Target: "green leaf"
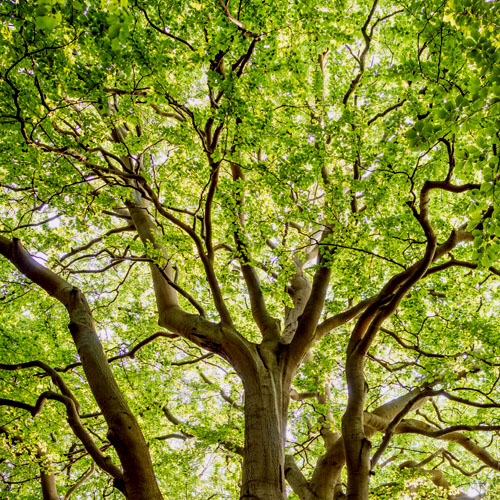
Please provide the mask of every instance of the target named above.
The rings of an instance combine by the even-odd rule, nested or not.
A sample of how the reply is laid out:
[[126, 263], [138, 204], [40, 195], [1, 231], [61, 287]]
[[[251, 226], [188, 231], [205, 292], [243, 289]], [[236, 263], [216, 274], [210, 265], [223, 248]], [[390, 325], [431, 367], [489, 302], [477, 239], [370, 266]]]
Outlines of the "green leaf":
[[117, 23], [113, 23], [109, 28], [108, 33], [110, 39], [112, 40], [118, 37], [121, 29], [121, 24]]
[[40, 16], [36, 18], [36, 27], [39, 29], [53, 30], [58, 24], [58, 20], [57, 17], [55, 17], [48, 15], [43, 15], [45, 16]]
[[488, 166], [484, 168], [482, 172], [484, 180], [487, 182], [491, 182], [493, 179], [493, 171], [491, 167]]

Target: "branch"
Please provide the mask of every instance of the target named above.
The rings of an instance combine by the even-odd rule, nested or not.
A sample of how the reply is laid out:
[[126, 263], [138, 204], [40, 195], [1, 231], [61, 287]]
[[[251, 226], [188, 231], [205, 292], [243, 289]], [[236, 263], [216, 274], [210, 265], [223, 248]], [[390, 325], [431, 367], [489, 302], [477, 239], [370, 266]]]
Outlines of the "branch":
[[221, 388], [211, 380], [208, 378], [204, 372], [200, 371], [200, 375], [202, 378], [207, 384], [215, 387], [223, 399], [227, 402], [233, 407], [241, 411], [243, 411], [243, 407], [238, 403], [231, 397]]
[[[157, 228], [153, 223], [142, 200], [140, 204], [129, 203], [129, 212], [140, 237], [145, 246], [150, 245], [160, 253], [164, 262], [163, 269], [158, 265], [150, 263], [159, 315], [159, 325], [193, 342], [197, 345], [205, 349], [218, 354], [228, 355], [233, 344], [231, 340], [240, 344], [245, 341], [236, 331], [232, 325], [232, 321], [219, 288], [213, 268], [207, 259], [197, 234], [193, 232], [191, 228], [180, 221], [166, 212], [155, 197], [155, 207], [167, 218], [186, 231], [194, 239], [197, 246], [207, 274], [207, 278], [214, 296], [214, 302], [223, 322], [218, 324], [209, 321], [199, 315], [194, 315], [184, 312], [179, 305], [176, 290], [169, 284], [175, 282], [172, 267], [163, 247], [156, 241], [158, 232]], [[245, 359], [242, 363], [249, 362], [245, 352], [238, 350], [238, 355], [244, 355]], [[223, 345], [227, 345], [227, 352], [223, 349]]]
[[38, 411], [35, 404], [35, 406], [22, 402], [5, 398], [0, 398], [0, 406], [7, 406], [20, 409], [27, 411], [32, 415], [38, 413], [39, 409]]
[[399, 108], [400, 107], [406, 102], [406, 99], [404, 99], [389, 107], [383, 111], [375, 114], [372, 118], [368, 120], [367, 124], [370, 125], [378, 119], [383, 117], [392, 111]]
[[233, 180], [239, 189], [236, 198], [236, 202], [238, 223], [234, 225], [234, 230], [233, 235], [236, 246], [237, 257], [247, 286], [250, 302], [253, 317], [262, 334], [264, 342], [269, 341], [273, 342], [279, 340], [279, 322], [270, 315], [267, 308], [257, 272], [254, 267], [250, 264], [251, 260], [250, 252], [247, 244], [245, 240], [246, 235], [244, 225], [245, 221], [243, 211], [244, 198], [243, 185], [245, 178], [241, 168], [237, 163], [231, 162], [231, 168]]
[[437, 486], [444, 489], [448, 490], [451, 486], [449, 482], [444, 475], [443, 472], [438, 469], [434, 468], [430, 470], [424, 469], [423, 466], [430, 462], [438, 456], [442, 455], [443, 451], [441, 448], [434, 453], [429, 456], [425, 459], [418, 463], [413, 461], [408, 461], [404, 462], [399, 466], [400, 470], [406, 468], [415, 468], [419, 469], [430, 476], [432, 482]]
[[485, 449], [479, 446], [458, 430], [479, 431], [500, 430], [500, 426], [487, 426], [483, 425], [475, 426], [454, 426], [436, 431], [436, 429], [428, 424], [418, 420], [412, 419], [408, 419], [400, 423], [395, 429], [396, 433], [414, 433], [447, 441], [455, 442], [468, 451], [485, 464], [491, 468], [498, 471], [500, 470], [500, 462], [492, 457]]
[[387, 448], [395, 432], [395, 428], [410, 411], [414, 409], [415, 405], [419, 400], [430, 397], [433, 393], [432, 389], [427, 389], [417, 394], [414, 398], [409, 400], [406, 404], [392, 420], [387, 427], [381, 443], [371, 460], [371, 470], [373, 470], [384, 452]]
[[[428, 270], [427, 275], [433, 274], [454, 266], [458, 267], [462, 267], [470, 269], [477, 269], [479, 265], [465, 261], [461, 261], [453, 258], [448, 261], [439, 265], [434, 266]], [[488, 269], [489, 271], [498, 276], [500, 276], [500, 270], [494, 266], [490, 266]]]
[[79, 413], [80, 409], [79, 403], [74, 395], [68, 387], [57, 370], [42, 362], [37, 360], [28, 362], [15, 364], [6, 364], [0, 363], [0, 369], [5, 370], [14, 371], [12, 370], [25, 369], [35, 367], [41, 368], [43, 370], [50, 376], [53, 382], [63, 395], [71, 399], [75, 406], [77, 412]]
[[214, 356], [214, 353], [207, 353], [205, 354], [200, 356], [196, 358], [181, 361], [173, 362], [170, 363], [171, 366], [183, 366], [191, 364], [194, 364]]
[[317, 326], [315, 341], [321, 339], [325, 334], [338, 327], [356, 318], [368, 307], [373, 304], [376, 299], [376, 295], [361, 301], [354, 306], [334, 316], [327, 319]]
[[290, 391], [290, 398], [295, 401], [301, 401], [317, 397], [317, 392], [306, 392], [298, 393], [293, 387]]
[[[108, 363], [127, 357], [134, 359], [137, 352], [143, 347], [154, 341], [156, 339], [161, 337], [166, 338], [177, 338], [177, 335], [165, 332], [159, 332], [155, 333], [152, 335], [141, 341], [126, 353], [120, 354], [107, 359]], [[83, 364], [80, 362], [77, 362], [70, 364], [63, 368], [57, 368], [56, 371], [61, 372], [66, 372], [77, 367]]]
[[113, 229], [98, 237], [92, 240], [86, 244], [80, 247], [72, 248], [71, 251], [63, 255], [59, 260], [62, 262], [68, 258], [80, 252], [88, 249], [108, 236], [128, 231], [132, 231], [136, 228], [131, 224], [118, 228]]
[[254, 50], [256, 45], [260, 38], [254, 38], [251, 43], [247, 51], [243, 57], [240, 64], [239, 65], [236, 74], [239, 77], [243, 74], [244, 70], [250, 59]]
[[296, 255], [293, 259], [295, 265], [296, 271], [287, 287], [287, 292], [292, 299], [293, 307], [285, 306], [285, 324], [281, 338], [281, 342], [285, 344], [290, 343], [294, 336], [298, 325], [298, 320], [304, 311], [311, 292], [311, 282], [307, 276], [303, 271], [303, 263]]
[[204, 217], [205, 239], [208, 260], [213, 264], [214, 256], [213, 240], [212, 221], [212, 207], [214, 198], [218, 183], [220, 170], [220, 162], [211, 165], [209, 188], [206, 197]]
[[[410, 206], [426, 237], [427, 243], [423, 257], [408, 269], [392, 277], [377, 295], [376, 300], [366, 308], [359, 318], [349, 340], [346, 363], [346, 378], [349, 390], [348, 403], [342, 421], [342, 433], [353, 437], [345, 441], [348, 475], [348, 494], [356, 491], [360, 487], [357, 483], [361, 470], [367, 478], [370, 470], [370, 443], [366, 436], [362, 415], [363, 414], [366, 389], [364, 370], [365, 357], [374, 339], [385, 320], [394, 313], [401, 301], [416, 283], [425, 276], [431, 264], [461, 241], [469, 238], [470, 234], [460, 230], [453, 230], [447, 241], [439, 246], [429, 219], [428, 209], [430, 198], [430, 192], [434, 189], [442, 189], [454, 192], [462, 192], [470, 189], [472, 185], [455, 186], [445, 181], [425, 181], [420, 192], [419, 212], [411, 202]], [[364, 482], [362, 487], [366, 489], [368, 483]]]
[[103, 91], [112, 95], [124, 95], [137, 96], [141, 96], [143, 97], [148, 95], [147, 91], [152, 89], [149, 87], [146, 87], [142, 88], [136, 88], [133, 90], [127, 90], [115, 88], [104, 88]]
[[488, 403], [481, 403], [475, 402], [459, 397], [450, 394], [444, 390], [440, 390], [438, 391], [434, 391], [433, 396], [442, 396], [450, 400], [469, 406], [480, 408], [500, 408], [500, 403], [494, 403], [496, 402]]
[[[196, 437], [195, 435], [183, 430], [186, 426], [191, 427], [189, 424], [185, 424], [172, 414], [165, 404], [162, 409], [166, 418], [174, 425], [180, 428], [182, 435], [186, 438], [192, 438]], [[243, 447], [234, 443], [223, 440], [217, 439], [218, 444], [224, 448], [229, 451], [237, 454], [243, 456]], [[196, 428], [194, 426], [193, 430], [196, 432]]]
[[376, 20], [368, 32], [368, 26], [372, 19], [378, 4], [378, 0], [374, 0], [370, 11], [365, 23], [361, 29], [365, 45], [359, 58], [355, 58], [359, 66], [359, 70], [357, 75], [352, 81], [348, 90], [344, 96], [343, 100], [343, 104], [346, 105], [350, 97], [358, 85], [362, 77], [365, 70], [365, 60], [369, 51], [375, 28], [381, 22], [397, 14], [404, 12], [404, 10], [395, 11]]
[[[345, 438], [341, 436], [328, 448], [318, 461], [314, 470], [310, 485], [311, 490], [318, 494], [319, 498], [327, 498], [326, 492], [327, 483], [338, 486], [346, 459], [345, 450]], [[378, 407], [371, 413], [365, 413], [363, 417], [365, 434], [366, 438], [369, 438], [377, 432], [384, 432], [388, 424], [409, 402], [413, 400], [421, 393], [437, 382], [430, 382], [420, 387], [416, 388], [404, 395], [394, 399]], [[413, 406], [412, 410], [424, 399], [420, 398]]]
[[[333, 419], [331, 412], [327, 411], [326, 415], [321, 415], [318, 420], [320, 425], [320, 433], [323, 439], [324, 443], [325, 449], [331, 448], [339, 438], [339, 433], [333, 430], [331, 423]], [[331, 395], [329, 386], [325, 383], [324, 391], [317, 394], [317, 400], [319, 404], [326, 406], [331, 399]]]
[[154, 263], [155, 266], [165, 279], [170, 287], [171, 287], [179, 293], [190, 302], [193, 306], [198, 312], [202, 318], [206, 318], [206, 313], [203, 307], [190, 293], [186, 291], [174, 281], [172, 281], [168, 274], [158, 264]]
[[433, 358], [458, 358], [466, 353], [460, 352], [453, 354], [445, 354], [433, 353], [425, 351], [421, 349], [417, 346], [405, 343], [398, 335], [385, 327], [381, 327], [380, 330], [393, 338], [399, 345], [405, 349], [412, 350], [423, 356]]
[[[315, 340], [316, 330], [317, 324], [323, 309], [325, 299], [331, 274], [331, 266], [328, 258], [330, 254], [326, 251], [321, 252], [318, 261], [318, 269], [314, 276], [310, 294], [303, 312], [298, 321], [296, 332], [292, 340], [288, 346], [288, 355], [290, 356], [291, 362], [289, 368], [291, 374], [296, 371], [301, 362], [304, 355]], [[323, 244], [327, 238], [331, 235], [331, 229], [327, 227], [323, 232], [319, 243]]]
[[164, 435], [153, 438], [160, 441], [164, 440], [175, 439], [186, 440], [193, 436], [188, 436], [184, 434], [172, 433]]
[[[228, 310], [217, 280], [214, 269], [205, 252], [202, 242], [197, 234], [191, 227], [180, 220], [167, 211], [161, 203], [155, 193], [143, 178], [141, 186], [160, 214], [188, 234], [193, 240], [205, 270], [207, 281], [212, 292], [214, 303], [220, 316], [222, 323], [234, 329], [234, 325], [230, 314]], [[168, 266], [169, 261], [162, 247], [155, 242], [155, 235], [156, 229], [153, 225], [148, 214], [143, 199], [140, 204], [129, 203], [129, 210], [134, 211], [135, 223], [144, 245], [149, 242], [163, 254]], [[168, 307], [175, 307], [179, 308], [175, 292], [164, 281], [157, 270], [152, 270], [153, 280], [155, 288], [160, 316], [160, 322], [167, 318], [165, 312]], [[167, 327], [166, 323], [160, 325]], [[188, 316], [184, 317], [187, 321]]]
[[152, 103], [151, 106], [154, 111], [161, 116], [168, 118], [174, 119], [180, 122], [186, 122], [186, 118], [182, 115], [178, 113], [165, 112], [160, 109], [156, 104]]
[[119, 479], [123, 477], [121, 469], [114, 464], [109, 456], [104, 456], [99, 448], [95, 443], [90, 434], [82, 424], [75, 406], [73, 400], [66, 396], [55, 393], [51, 391], [44, 391], [38, 398], [34, 406], [23, 403], [5, 399], [0, 399], [0, 406], [11, 406], [26, 410], [34, 417], [39, 414], [47, 400], [53, 400], [61, 402], [66, 406], [67, 418], [68, 423], [74, 433], [80, 440], [89, 454], [99, 467], [114, 478]]
[[[450, 440], [453, 440], [447, 435], [455, 434], [459, 434], [465, 439], [469, 439], [462, 435], [457, 431], [500, 431], [500, 425], [486, 425], [482, 424], [476, 425], [471, 425], [461, 424], [459, 425], [452, 426], [442, 429], [436, 430], [434, 429], [430, 430], [426, 430], [420, 429], [414, 432], [424, 435], [428, 437], [439, 438]], [[500, 465], [498, 465], [498, 470], [500, 470]]]
[[[404, 410], [407, 414], [412, 411], [418, 410], [419, 407], [424, 404], [433, 386], [442, 382], [441, 378], [437, 378], [426, 383], [399, 397], [385, 403], [377, 408], [372, 413], [367, 412], [363, 412], [364, 436], [369, 439], [378, 432], [385, 432], [392, 421]], [[311, 481], [310, 486], [313, 491], [320, 491], [325, 482], [325, 477], [331, 473], [332, 467], [340, 475], [345, 463], [346, 458], [345, 453], [345, 441], [342, 435], [324, 454], [318, 461], [313, 474], [313, 478], [318, 478]], [[404, 431], [402, 425], [409, 421], [404, 419], [403, 422], [398, 424], [394, 430], [394, 434], [399, 434]], [[435, 431], [435, 428], [426, 424], [428, 429]], [[461, 373], [457, 375], [460, 378], [466, 374]]]
[[292, 489], [301, 499], [305, 498], [309, 498], [311, 491], [307, 479], [297, 465], [294, 458], [290, 455], [286, 455], [285, 458], [285, 472], [284, 470], [286, 480], [290, 485]]
[[168, 32], [166, 28], [161, 28], [152, 22], [147, 13], [146, 9], [140, 6], [137, 0], [136, 0], [135, 5], [144, 15], [147, 21], [151, 27], [160, 33], [177, 41], [183, 44], [188, 47], [191, 51], [196, 52], [196, 49], [188, 42]]
[[[356, 318], [370, 306], [374, 304], [380, 293], [360, 302], [353, 307], [334, 316], [327, 319], [317, 326], [316, 335], [317, 341], [330, 331]], [[434, 262], [450, 251], [461, 242], [466, 241], [473, 241], [472, 233], [458, 229], [453, 229], [446, 241], [442, 244], [437, 246], [433, 260]], [[461, 265], [471, 268], [476, 268], [477, 265], [466, 263], [452, 259], [450, 262], [429, 268], [426, 272], [423, 277], [426, 277], [431, 274], [438, 272], [454, 265]], [[394, 279], [403, 275], [411, 271], [414, 267], [414, 266], [397, 275]], [[404, 347], [410, 349], [411, 346], [400, 344]], [[391, 335], [393, 334], [387, 330], [382, 330]]]
[[[406, 269], [405, 266], [394, 260], [388, 257], [383, 256], [371, 251], [361, 248], [334, 243], [329, 243], [324, 245], [331, 248], [342, 248], [351, 250], [367, 254], [372, 256], [386, 261], [390, 263], [403, 269]], [[353, 210], [353, 213], [357, 212], [359, 210]]]
[[23, 275], [43, 288], [49, 295], [54, 297], [66, 306], [69, 302], [69, 293], [72, 288], [66, 281], [39, 264], [25, 251], [17, 237], [11, 240], [0, 235], [0, 253], [14, 264]]
[[238, 27], [238, 29], [242, 32], [244, 37], [248, 38], [252, 38], [256, 39], [260, 37], [260, 35], [253, 33], [246, 28], [244, 24], [233, 16], [232, 15], [227, 6], [230, 3], [225, 4], [222, 0], [218, 0], [220, 5], [229, 21]]
[[370, 49], [371, 39], [373, 32], [373, 28], [369, 34], [367, 31], [368, 26], [371, 21], [376, 9], [379, 0], [374, 0], [371, 9], [367, 18], [361, 30], [365, 43], [363, 50], [358, 60], [359, 67], [359, 71], [355, 77], [352, 81], [348, 90], [343, 98], [343, 102], [344, 106], [348, 103], [349, 98], [356, 88], [360, 81], [362, 77], [365, 70], [365, 60], [369, 50]]
[[71, 496], [76, 490], [77, 488], [83, 484], [86, 480], [92, 476], [95, 470], [94, 462], [92, 462], [88, 470], [82, 474], [82, 476], [77, 480], [75, 484], [70, 487], [66, 493], [63, 500], [69, 500]]

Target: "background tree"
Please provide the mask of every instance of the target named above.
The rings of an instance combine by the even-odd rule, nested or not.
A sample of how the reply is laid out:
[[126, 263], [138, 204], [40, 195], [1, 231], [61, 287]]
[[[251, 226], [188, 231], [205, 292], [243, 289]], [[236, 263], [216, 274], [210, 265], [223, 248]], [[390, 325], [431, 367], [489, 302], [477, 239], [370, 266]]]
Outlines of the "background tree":
[[499, 300], [496, 261], [500, 253], [499, 188], [500, 75], [497, 1], [476, 0], [212, 2], [104, 0], [98, 4], [81, 0], [1, 1], [0, 168], [2, 282], [1, 365], [2, 495], [12, 498], [70, 499], [71, 495], [135, 499], [190, 498], [300, 499], [437, 498], [461, 499], [496, 494], [498, 463]]

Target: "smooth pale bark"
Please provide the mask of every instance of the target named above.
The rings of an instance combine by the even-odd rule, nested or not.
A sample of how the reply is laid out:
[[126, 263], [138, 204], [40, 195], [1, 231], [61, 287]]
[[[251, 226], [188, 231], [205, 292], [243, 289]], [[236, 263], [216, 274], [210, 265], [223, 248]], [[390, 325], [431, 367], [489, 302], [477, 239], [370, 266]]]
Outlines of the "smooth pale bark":
[[278, 357], [274, 348], [267, 349], [260, 346], [254, 346], [251, 358], [246, 366], [241, 366], [239, 372], [242, 379], [245, 391], [245, 444], [243, 457], [242, 485], [239, 499], [266, 500], [286, 500], [285, 473], [285, 447], [286, 427], [289, 398], [290, 382], [283, 374], [283, 367], [277, 363]]
[[241, 495], [240, 499], [279, 500], [286, 498], [285, 489], [284, 464], [284, 430], [275, 417], [274, 410], [270, 410], [270, 405], [276, 405], [275, 399], [265, 388], [259, 397], [250, 397], [250, 403], [245, 405], [246, 414], [245, 423], [245, 441]]
[[344, 466], [344, 453], [334, 454], [325, 453], [319, 460], [316, 466], [309, 485], [310, 492], [306, 499], [310, 499], [327, 500], [336, 498], [335, 494], [340, 487], [340, 493], [342, 493], [341, 482], [341, 473]]
[[[174, 277], [172, 267], [167, 255], [163, 252], [163, 247], [155, 241], [155, 234], [158, 230], [154, 225], [148, 212], [146, 204], [142, 199], [128, 207], [128, 211], [139, 236], [145, 245], [149, 244], [156, 250], [163, 253], [164, 260], [163, 265], [163, 271], [168, 278], [173, 281]], [[151, 263], [150, 268], [155, 287], [156, 301], [160, 308], [163, 304], [170, 306], [178, 306], [179, 304], [176, 291], [168, 285], [158, 266]], [[162, 282], [162, 287], [156, 284]]]

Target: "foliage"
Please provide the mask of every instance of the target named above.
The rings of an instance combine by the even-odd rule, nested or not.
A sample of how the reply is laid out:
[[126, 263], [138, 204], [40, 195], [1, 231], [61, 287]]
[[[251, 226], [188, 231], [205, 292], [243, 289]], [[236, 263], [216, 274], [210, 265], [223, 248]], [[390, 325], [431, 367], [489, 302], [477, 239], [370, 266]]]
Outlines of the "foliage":
[[[269, 317], [280, 318], [283, 333], [294, 308], [295, 277], [315, 283], [322, 269], [331, 272], [306, 356], [293, 379], [286, 449], [303, 473], [304, 484], [287, 476], [290, 498], [305, 498], [299, 484], [310, 485], [319, 460], [331, 447], [329, 436], [340, 434], [353, 390], [348, 373], [351, 348], [360, 331], [359, 316], [373, 309], [383, 319], [366, 348], [363, 382], [367, 388], [363, 410], [368, 413], [420, 389], [427, 398], [389, 417], [395, 435], [372, 431], [372, 457], [386, 436], [392, 437], [371, 476], [371, 498], [459, 498], [462, 493], [494, 495], [498, 465], [498, 396], [500, 341], [498, 262], [500, 255], [500, 44], [498, 37], [498, 0], [430, 0], [230, 2], [135, 0], [0, 0], [0, 234], [6, 239], [18, 238], [35, 259], [83, 291], [90, 305], [99, 337], [115, 377], [143, 431], [164, 499], [238, 497], [245, 418], [241, 371], [225, 354], [178, 331], [158, 327], [160, 310], [149, 268], [171, 269], [181, 309], [224, 325], [226, 309], [237, 331], [254, 346], [266, 339], [255, 310], [255, 289], [262, 292]], [[50, 400], [36, 417], [5, 402], [10, 399], [32, 405], [43, 391], [57, 391], [52, 378], [39, 367], [0, 370], [2, 440], [0, 466], [2, 498], [40, 498], [39, 479], [44, 467], [54, 471], [60, 498], [78, 482], [77, 498], [121, 498], [109, 475], [97, 468], [67, 423], [65, 406]], [[1, 258], [0, 361], [3, 367], [38, 360], [59, 371], [81, 405], [82, 421], [100, 447], [118, 463], [118, 458], [107, 437], [108, 428], [83, 373], [64, 307]], [[424, 261], [436, 243], [427, 266], [405, 293], [384, 295], [389, 280]], [[142, 199], [155, 229], [154, 240], [144, 241], [127, 211]], [[456, 431], [426, 436], [422, 425]], [[457, 435], [469, 437], [478, 447], [468, 449]], [[342, 491], [349, 479], [345, 467], [338, 483]]]

